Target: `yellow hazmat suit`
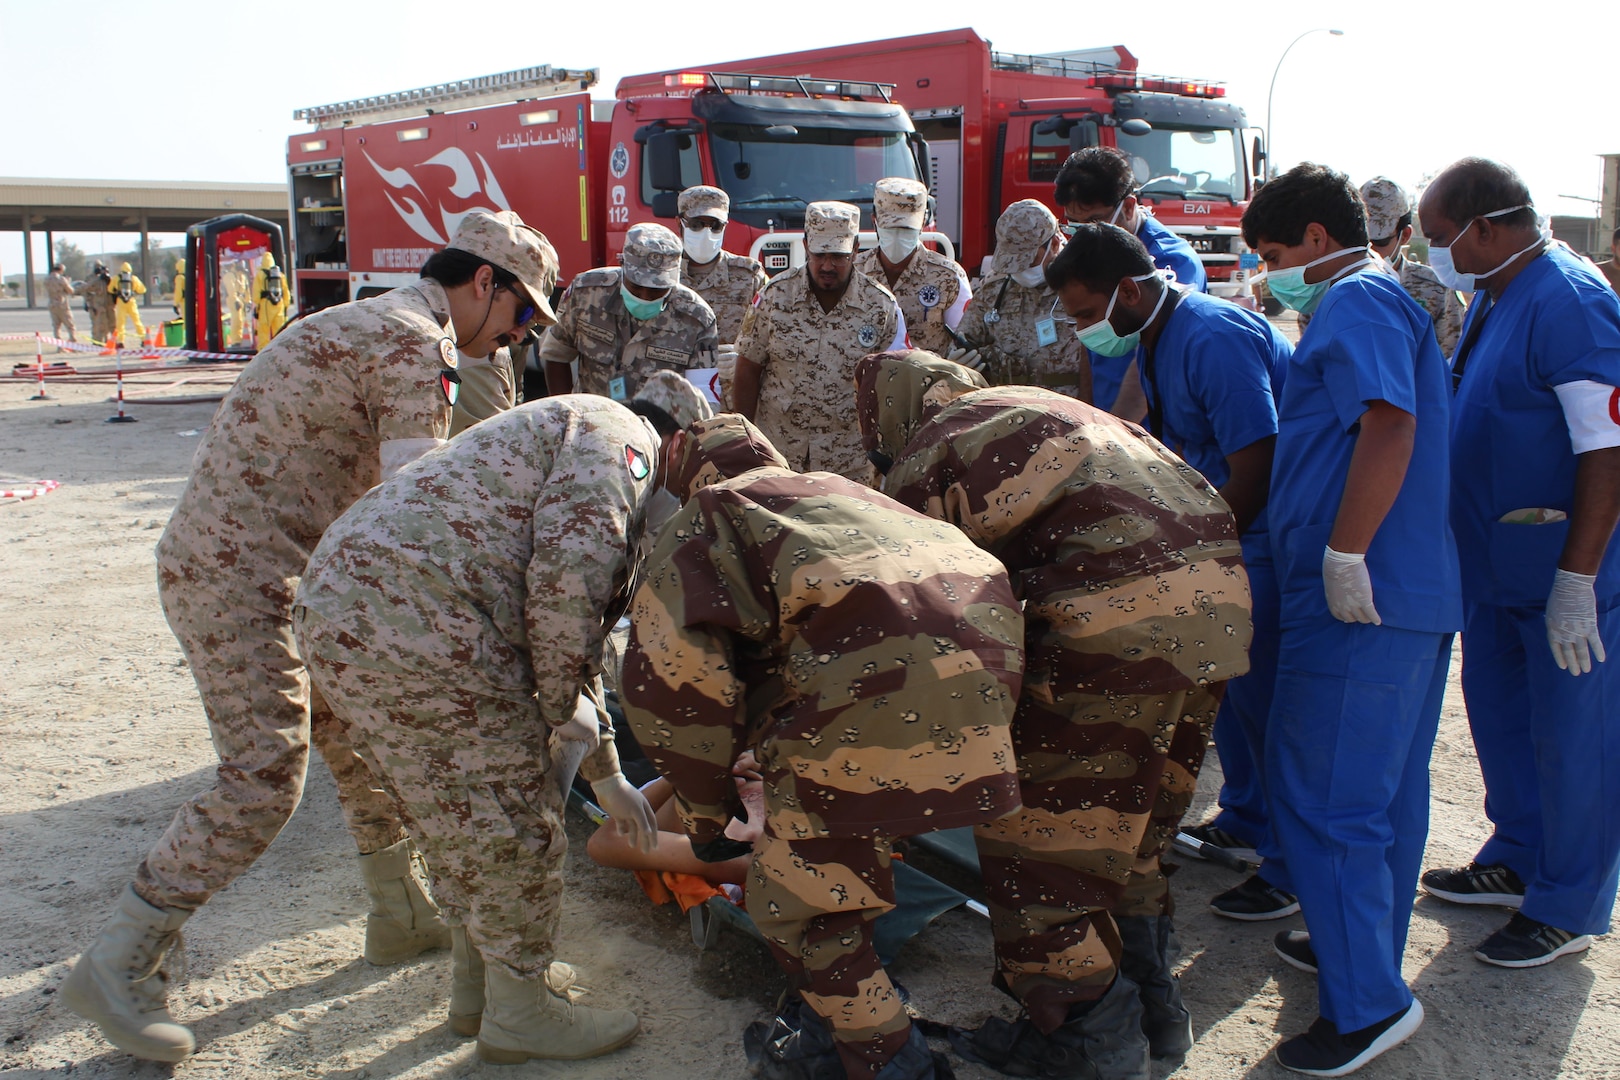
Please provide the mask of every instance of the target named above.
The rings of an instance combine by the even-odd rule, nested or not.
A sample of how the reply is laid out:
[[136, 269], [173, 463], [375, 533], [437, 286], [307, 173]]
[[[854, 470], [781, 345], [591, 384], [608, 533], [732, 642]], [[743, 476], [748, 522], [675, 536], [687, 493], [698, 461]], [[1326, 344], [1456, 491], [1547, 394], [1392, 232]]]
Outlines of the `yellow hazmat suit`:
[[252, 294], [256, 315], [255, 342], [257, 349], [263, 349], [287, 321], [287, 311], [290, 301], [290, 291], [284, 272], [276, 265], [272, 254], [266, 252], [262, 257], [260, 267], [255, 276]]
[[177, 259], [175, 268], [172, 306], [174, 311], [178, 315], [183, 313], [184, 307], [186, 278], [185, 274], [186, 268], [186, 263], [184, 259]]
[[147, 291], [143, 282], [134, 274], [130, 263], [123, 262], [118, 274], [113, 277], [108, 286], [108, 291], [114, 298], [113, 336], [121, 343], [126, 326], [132, 323], [135, 330], [137, 347], [144, 340], [145, 330], [138, 311], [136, 297], [144, 295]]

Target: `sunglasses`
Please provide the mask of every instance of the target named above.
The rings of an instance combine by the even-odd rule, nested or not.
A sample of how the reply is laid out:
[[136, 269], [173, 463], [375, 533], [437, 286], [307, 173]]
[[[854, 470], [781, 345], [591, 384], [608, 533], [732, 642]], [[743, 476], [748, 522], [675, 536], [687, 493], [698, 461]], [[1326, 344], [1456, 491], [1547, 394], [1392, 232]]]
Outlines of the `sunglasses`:
[[444, 368], [439, 371], [439, 383], [448, 403], [453, 406], [457, 403], [461, 386], [461, 376], [457, 370], [449, 368]]
[[514, 286], [505, 287], [520, 303], [516, 313], [515, 326], [524, 326], [534, 321], [538, 314], [538, 308], [527, 296], [524, 292], [520, 291]]

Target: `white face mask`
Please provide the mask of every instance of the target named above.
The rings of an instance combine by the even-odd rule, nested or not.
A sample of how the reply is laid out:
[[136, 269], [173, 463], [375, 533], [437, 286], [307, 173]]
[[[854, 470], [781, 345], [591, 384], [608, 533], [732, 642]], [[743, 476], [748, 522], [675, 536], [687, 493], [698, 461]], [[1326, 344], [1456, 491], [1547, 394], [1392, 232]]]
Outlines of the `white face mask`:
[[685, 252], [695, 264], [705, 264], [716, 258], [721, 250], [725, 230], [713, 231], [702, 229], [692, 229], [683, 226], [683, 241]]
[[880, 251], [891, 262], [899, 262], [904, 260], [917, 248], [920, 238], [920, 229], [912, 228], [886, 228], [880, 227], [876, 229], [878, 235]]
[[1037, 263], [1036, 265], [1010, 275], [1014, 281], [1021, 285], [1032, 288], [1037, 288], [1043, 285], [1045, 281], [1045, 267], [1043, 263]]
[[[1544, 229], [1539, 233], [1535, 242], [1515, 253], [1493, 269], [1484, 273], [1474, 274], [1457, 271], [1452, 259], [1451, 248], [1468, 230], [1476, 219], [1471, 219], [1446, 248], [1431, 245], [1429, 251], [1429, 265], [1441, 283], [1449, 289], [1467, 292], [1476, 292], [1478, 282], [1494, 275], [1525, 253], [1545, 243], [1549, 238]], [[1525, 204], [1483, 214], [1478, 217], [1491, 218], [1505, 216], [1530, 207]]]

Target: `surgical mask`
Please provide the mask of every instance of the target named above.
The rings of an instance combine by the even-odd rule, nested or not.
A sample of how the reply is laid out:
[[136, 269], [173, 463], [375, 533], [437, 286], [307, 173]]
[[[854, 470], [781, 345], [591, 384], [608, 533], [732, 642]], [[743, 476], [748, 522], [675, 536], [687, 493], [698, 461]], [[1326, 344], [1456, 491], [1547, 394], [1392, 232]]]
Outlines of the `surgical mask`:
[[912, 228], [888, 228], [878, 227], [877, 231], [880, 249], [885, 257], [891, 262], [899, 262], [904, 260], [917, 248], [920, 238], [920, 229]]
[[[1104, 318], [1098, 322], [1075, 331], [1080, 342], [1089, 352], [1106, 357], [1118, 357], [1126, 355], [1135, 350], [1139, 342], [1141, 329], [1124, 335], [1117, 334], [1109, 319], [1120, 293], [1117, 285], [1105, 310]], [[1162, 289], [1158, 300], [1143, 326], [1150, 325], [1161, 309], [1170, 290], [1166, 284]], [[1158, 277], [1157, 272], [1133, 277], [1129, 279], [1138, 282]]]
[[[1510, 256], [1495, 268], [1483, 274], [1474, 274], [1457, 271], [1452, 260], [1451, 249], [1471, 227], [1474, 219], [1470, 220], [1446, 248], [1431, 245], [1429, 249], [1429, 264], [1438, 279], [1446, 288], [1466, 292], [1476, 292], [1478, 281], [1493, 276], [1526, 252], [1546, 242], [1546, 232], [1540, 232], [1535, 242]], [[1477, 216], [1487, 218], [1505, 216], [1530, 207], [1525, 204]]]
[[1348, 249], [1340, 249], [1302, 265], [1274, 271], [1268, 270], [1263, 279], [1272, 296], [1285, 306], [1301, 314], [1311, 314], [1330, 287], [1341, 278], [1370, 260], [1370, 249], [1362, 252], [1362, 262], [1352, 264], [1340, 272], [1318, 282], [1306, 283], [1303, 276], [1308, 269], [1329, 261], [1343, 257]]
[[1035, 288], [1041, 287], [1045, 281], [1045, 265], [1038, 264], [1022, 271], [1010, 275], [1014, 281], [1026, 287]]
[[657, 316], [663, 308], [668, 296], [668, 292], [654, 300], [644, 300], [631, 293], [625, 285], [621, 284], [621, 295], [624, 305], [631, 316], [639, 321], [647, 321]]
[[683, 244], [686, 253], [695, 264], [706, 264], [717, 257], [722, 247], [723, 237], [723, 230], [711, 232], [705, 229], [692, 229], [683, 227]]

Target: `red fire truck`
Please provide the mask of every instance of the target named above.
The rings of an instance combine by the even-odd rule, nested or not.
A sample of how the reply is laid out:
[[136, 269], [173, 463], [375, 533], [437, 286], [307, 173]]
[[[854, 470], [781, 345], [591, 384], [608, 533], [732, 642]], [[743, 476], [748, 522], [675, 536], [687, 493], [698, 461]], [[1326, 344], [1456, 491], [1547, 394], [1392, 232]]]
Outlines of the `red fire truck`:
[[[463, 215], [475, 209], [513, 209], [546, 234], [560, 253], [564, 281], [617, 255], [630, 224], [660, 218], [674, 225], [676, 195], [687, 185], [719, 182], [733, 198], [727, 246], [745, 251], [765, 232], [802, 230], [804, 206], [818, 199], [870, 200], [873, 183], [884, 176], [926, 177], [926, 148], [889, 86], [867, 81], [758, 74], [671, 72], [625, 79], [613, 101], [591, 101], [597, 70], [567, 70], [547, 66], [296, 111], [314, 130], [288, 139], [295, 287], [300, 309], [307, 312], [413, 281], [428, 255], [446, 244]], [[776, 270], [787, 265], [786, 255], [775, 255]]]
[[1243, 251], [1238, 224], [1260, 169], [1258, 132], [1249, 136], [1243, 109], [1227, 101], [1220, 83], [1140, 74], [1137, 60], [1124, 46], [1040, 55], [998, 53], [971, 29], [961, 29], [733, 62], [733, 69], [777, 74], [810, 70], [836, 79], [882, 79], [895, 85], [895, 99], [904, 104], [929, 148], [939, 231], [953, 238], [961, 262], [972, 271], [993, 251], [995, 222], [1001, 210], [1018, 199], [1032, 198], [1052, 206], [1055, 174], [1070, 152], [1090, 145], [1115, 145], [1131, 154], [1143, 200], [1166, 226], [1188, 239], [1203, 260], [1214, 292], [1236, 292], [1229, 283]]

